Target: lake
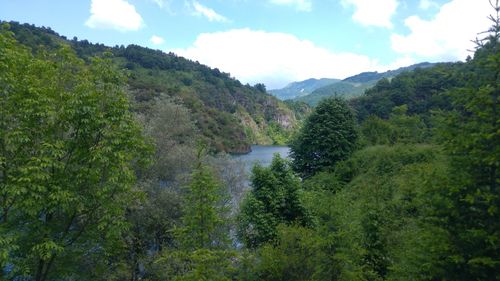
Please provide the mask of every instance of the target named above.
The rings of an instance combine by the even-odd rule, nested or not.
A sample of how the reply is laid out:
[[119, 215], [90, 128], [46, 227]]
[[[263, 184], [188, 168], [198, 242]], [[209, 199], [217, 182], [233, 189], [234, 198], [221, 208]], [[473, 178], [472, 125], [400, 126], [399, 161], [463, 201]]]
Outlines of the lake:
[[252, 145], [252, 150], [249, 154], [233, 155], [233, 158], [241, 161], [245, 163], [246, 169], [248, 173], [250, 171], [254, 164], [258, 163], [264, 166], [268, 166], [271, 164], [274, 153], [278, 153], [282, 158], [286, 158], [289, 156], [290, 148], [286, 146], [272, 146]]

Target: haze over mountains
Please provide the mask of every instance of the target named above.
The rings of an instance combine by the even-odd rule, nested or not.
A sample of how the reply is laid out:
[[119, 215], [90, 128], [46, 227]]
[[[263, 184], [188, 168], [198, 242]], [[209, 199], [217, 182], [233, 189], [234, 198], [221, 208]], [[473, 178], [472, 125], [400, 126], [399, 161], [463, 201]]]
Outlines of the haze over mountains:
[[425, 68], [434, 66], [434, 63], [424, 62], [384, 72], [365, 72], [343, 79], [344, 80], [328, 78], [316, 79], [313, 78], [302, 81], [290, 83], [285, 87], [281, 89], [270, 90], [269, 93], [282, 100], [287, 100], [291, 99], [305, 102], [313, 106], [317, 104], [322, 99], [331, 96], [337, 95], [347, 98], [359, 96], [366, 90], [372, 87], [380, 80], [384, 78], [390, 79], [405, 71], [410, 71], [419, 68]]

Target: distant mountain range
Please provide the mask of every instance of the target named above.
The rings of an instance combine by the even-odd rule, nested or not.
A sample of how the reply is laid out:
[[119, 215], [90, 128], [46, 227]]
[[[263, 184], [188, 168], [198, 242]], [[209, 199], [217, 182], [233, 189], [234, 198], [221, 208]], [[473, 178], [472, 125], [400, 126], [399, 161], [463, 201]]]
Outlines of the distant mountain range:
[[294, 82], [281, 89], [268, 91], [273, 95], [283, 100], [290, 99], [306, 102], [310, 105], [314, 106], [322, 99], [331, 96], [341, 96], [347, 98], [355, 97], [364, 93], [364, 91], [372, 87], [380, 80], [387, 77], [389, 79], [405, 71], [411, 71], [417, 68], [426, 68], [434, 66], [434, 63], [423, 62], [421, 63], [384, 72], [364, 72], [347, 78], [343, 80], [335, 79], [329, 79], [325, 78], [321, 79], [310, 79], [299, 82]]
[[282, 100], [286, 100], [308, 95], [315, 91], [315, 90], [332, 84], [341, 81], [340, 79], [332, 79], [328, 78], [316, 79], [313, 78], [298, 82], [293, 82], [281, 89], [271, 90], [267, 91], [271, 94]]

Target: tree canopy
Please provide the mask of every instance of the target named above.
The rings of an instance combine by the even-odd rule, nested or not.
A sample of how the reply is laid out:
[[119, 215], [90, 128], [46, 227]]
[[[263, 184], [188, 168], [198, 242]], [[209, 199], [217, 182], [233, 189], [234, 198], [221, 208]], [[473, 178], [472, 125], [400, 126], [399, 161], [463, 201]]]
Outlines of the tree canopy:
[[0, 32], [0, 163], [0, 243], [0, 266], [9, 266], [8, 276], [33, 276], [34, 280], [47, 280], [75, 271], [83, 262], [82, 258], [87, 257], [89, 261], [109, 253], [126, 227], [124, 218], [125, 208], [135, 197], [132, 187], [135, 181], [134, 164], [145, 159], [147, 149], [139, 127], [129, 109], [129, 103], [123, 87], [124, 77], [112, 67], [108, 59], [94, 58], [88, 65], [78, 59], [72, 51], [63, 46], [53, 53], [41, 53], [36, 56], [15, 41], [12, 34], [3, 26]]
[[307, 118], [303, 126], [291, 144], [291, 155], [293, 168], [303, 177], [309, 177], [326, 168], [332, 167], [338, 162], [347, 158], [354, 150], [356, 146], [357, 134], [353, 114], [344, 100], [337, 98], [330, 98], [322, 101]]

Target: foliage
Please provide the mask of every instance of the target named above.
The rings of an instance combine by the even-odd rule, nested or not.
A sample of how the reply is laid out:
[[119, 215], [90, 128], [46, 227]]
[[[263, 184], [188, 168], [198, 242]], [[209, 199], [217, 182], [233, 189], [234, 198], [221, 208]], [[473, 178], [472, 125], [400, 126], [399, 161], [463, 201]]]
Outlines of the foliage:
[[314, 230], [302, 227], [280, 225], [277, 229], [277, 238], [276, 245], [270, 244], [263, 245], [258, 251], [259, 261], [255, 270], [259, 280], [288, 280], [292, 281], [319, 280], [333, 280], [331, 275], [329, 276], [321, 271], [321, 265], [328, 259], [326, 251], [325, 242]]
[[181, 175], [191, 173], [192, 165], [196, 158], [196, 145], [195, 141], [201, 137], [190, 112], [180, 101], [165, 96], [161, 96], [152, 101], [152, 105], [147, 107], [148, 113], [139, 115], [141, 120], [142, 118], [146, 134], [150, 137], [155, 145], [154, 163], [142, 177], [150, 180], [168, 182], [172, 182]]
[[306, 211], [302, 205], [300, 198], [300, 181], [293, 173], [288, 163], [276, 153], [269, 168], [265, 168], [258, 165], [253, 166], [251, 184], [253, 188], [244, 199], [241, 206], [241, 212], [238, 219], [239, 223], [238, 235], [243, 243], [250, 248], [254, 248], [266, 242], [272, 241], [276, 238], [277, 232], [276, 228], [280, 223], [289, 224], [296, 223], [302, 225], [308, 225], [308, 216]]
[[134, 181], [134, 163], [144, 158], [147, 150], [138, 125], [130, 112], [123, 85], [124, 77], [113, 68], [109, 60], [94, 58], [89, 65], [84, 64], [65, 46], [52, 53], [41, 53], [34, 57], [28, 49], [18, 44], [4, 26], [0, 34], [0, 99], [0, 234], [3, 244], [7, 243], [8, 253], [3, 252], [1, 264], [10, 266], [9, 276], [30, 276], [37, 280], [46, 280], [76, 274], [78, 266], [83, 263], [82, 259], [96, 260], [115, 248], [121, 234], [126, 228], [124, 217], [125, 208], [137, 195], [132, 189]]
[[361, 125], [361, 135], [363, 144], [374, 145], [383, 145], [399, 143], [424, 143], [428, 141], [430, 133], [425, 123], [419, 115], [407, 116], [407, 104], [398, 107], [394, 107], [389, 119], [385, 120], [373, 115], [368, 117]]
[[224, 248], [228, 243], [227, 231], [224, 231], [224, 216], [228, 208], [220, 203], [224, 200], [225, 195], [222, 191], [222, 187], [208, 167], [201, 162], [201, 148], [198, 153], [198, 162], [191, 175], [190, 183], [186, 192], [182, 220], [183, 226], [179, 230], [179, 239], [183, 248], [191, 250], [204, 248], [208, 249], [217, 248]]
[[220, 250], [212, 250], [203, 248], [192, 251], [182, 251], [166, 252], [154, 264], [156, 274], [152, 276], [151, 280], [196, 281], [203, 280], [210, 281], [231, 281], [231, 276], [235, 274], [236, 269], [231, 260], [235, 255], [234, 251]]
[[306, 120], [300, 131], [290, 145], [291, 149], [291, 157], [293, 160], [293, 168], [303, 177], [309, 177], [322, 170], [333, 166], [339, 161], [346, 159], [354, 150], [356, 145], [357, 133], [355, 129], [354, 117], [350, 109], [343, 100], [336, 98], [331, 98], [323, 101], [318, 105]]
[[454, 276], [459, 280], [491, 280], [500, 278], [500, 223], [498, 219], [500, 215], [500, 193], [498, 188], [500, 181], [498, 174], [500, 162], [500, 120], [498, 112], [498, 102], [500, 74], [500, 57], [499, 46], [500, 22], [498, 14], [500, 7], [497, 0], [496, 15], [492, 18], [494, 25], [484, 45], [480, 45], [470, 65], [472, 74], [464, 87], [448, 92], [452, 101], [453, 111], [442, 113], [438, 118], [438, 133], [447, 154], [450, 155], [453, 186], [445, 196], [452, 208], [436, 208], [436, 217], [447, 222], [445, 229], [454, 235], [451, 243], [454, 249], [454, 259], [446, 264], [447, 274]]
[[463, 84], [464, 79], [469, 73], [466, 67], [463, 63], [441, 63], [429, 68], [418, 68], [410, 72], [404, 72], [395, 77], [390, 80], [385, 78], [381, 80], [372, 88], [366, 91], [364, 95], [351, 100], [350, 104], [353, 108], [359, 121], [364, 121], [368, 116], [373, 115], [383, 119], [389, 119], [394, 107], [401, 106], [406, 104], [408, 115], [423, 114], [427, 119], [430, 115], [431, 110], [441, 109], [445, 110], [449, 109], [450, 100], [444, 93], [445, 91], [459, 86]]

